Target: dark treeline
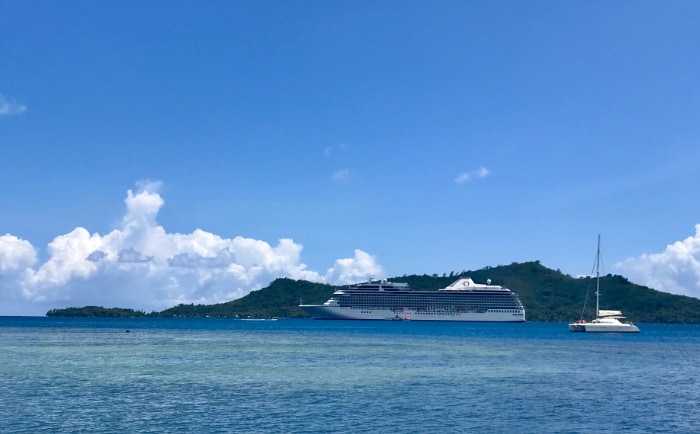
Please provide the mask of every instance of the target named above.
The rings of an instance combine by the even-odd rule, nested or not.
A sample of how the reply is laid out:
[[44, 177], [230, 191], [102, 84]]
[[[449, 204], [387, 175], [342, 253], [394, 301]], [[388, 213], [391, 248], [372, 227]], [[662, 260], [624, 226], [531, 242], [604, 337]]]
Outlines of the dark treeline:
[[[595, 303], [595, 281], [589, 277], [575, 278], [547, 268], [536, 262], [516, 263], [506, 266], [488, 267], [478, 270], [446, 273], [442, 275], [406, 275], [389, 279], [398, 282], [407, 282], [413, 290], [435, 290], [445, 287], [461, 276], [470, 276], [478, 283], [484, 283], [491, 278], [491, 283], [506, 286], [518, 294], [525, 307], [527, 321], [564, 322], [579, 319], [588, 293], [588, 305], [583, 317], [590, 318], [594, 315]], [[308, 304], [321, 304], [339, 287], [316, 283], [282, 278], [274, 281], [267, 287], [253, 292], [240, 299], [224, 303], [208, 305], [183, 304], [158, 312], [147, 313], [130, 309], [89, 306], [81, 308], [53, 309], [48, 312], [47, 316], [130, 317], [216, 317], [239, 318], [304, 318], [308, 316], [297, 306], [301, 303]], [[620, 309], [631, 321], [643, 323], [700, 323], [700, 299], [665, 293], [631, 283], [624, 277], [616, 275], [605, 275], [600, 280], [602, 309]]]
[[46, 316], [78, 317], [144, 317], [149, 315], [144, 312], [126, 308], [106, 308], [98, 306], [86, 306], [81, 308], [75, 307], [60, 309], [52, 309], [47, 312]]

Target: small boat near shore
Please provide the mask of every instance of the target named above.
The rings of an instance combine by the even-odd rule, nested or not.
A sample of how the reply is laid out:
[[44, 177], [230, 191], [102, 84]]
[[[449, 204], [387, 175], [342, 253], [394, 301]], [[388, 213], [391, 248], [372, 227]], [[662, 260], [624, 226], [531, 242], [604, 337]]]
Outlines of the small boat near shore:
[[[596, 269], [596, 318], [590, 321], [583, 320], [583, 311], [581, 319], [568, 325], [569, 331], [574, 332], [615, 333], [639, 333], [640, 329], [631, 322], [624, 321], [624, 317], [621, 311], [617, 310], [601, 310], [599, 302], [600, 294], [600, 278], [599, 274], [600, 252], [600, 236], [598, 236], [598, 246], [595, 263]], [[585, 301], [584, 303], [584, 311], [585, 309]]]

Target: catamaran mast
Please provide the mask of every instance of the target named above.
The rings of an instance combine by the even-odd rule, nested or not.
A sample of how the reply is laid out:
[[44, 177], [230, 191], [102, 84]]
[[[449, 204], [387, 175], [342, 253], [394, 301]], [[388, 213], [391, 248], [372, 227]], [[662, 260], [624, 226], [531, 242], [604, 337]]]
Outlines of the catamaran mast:
[[599, 274], [600, 252], [600, 235], [598, 235], [598, 242], [596, 258], [596, 317], [599, 317]]

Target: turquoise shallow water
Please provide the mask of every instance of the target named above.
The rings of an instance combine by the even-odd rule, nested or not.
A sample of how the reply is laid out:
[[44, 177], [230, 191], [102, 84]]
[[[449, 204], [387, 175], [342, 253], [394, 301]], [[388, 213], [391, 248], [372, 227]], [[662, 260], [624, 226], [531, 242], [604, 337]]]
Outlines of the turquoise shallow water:
[[503, 324], [287, 320], [271, 321], [247, 321], [219, 319], [105, 319], [0, 317], [0, 432], [319, 432], [530, 432], [557, 433], [622, 432], [700, 432], [700, 325], [643, 325], [639, 335], [603, 335], [570, 333], [562, 323]]

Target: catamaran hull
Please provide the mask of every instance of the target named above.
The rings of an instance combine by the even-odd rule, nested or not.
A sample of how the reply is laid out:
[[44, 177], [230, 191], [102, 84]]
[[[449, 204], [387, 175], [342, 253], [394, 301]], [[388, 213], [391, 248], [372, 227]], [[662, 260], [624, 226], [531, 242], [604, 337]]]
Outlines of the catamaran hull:
[[612, 325], [599, 325], [593, 324], [587, 323], [589, 324], [569, 324], [569, 330], [572, 332], [583, 332], [606, 333], [639, 333], [640, 331], [638, 327], [634, 325], [630, 324]]
[[474, 322], [525, 322], [525, 311], [496, 312], [488, 310], [469, 312], [446, 311], [438, 312], [419, 311], [408, 309], [397, 311], [389, 309], [357, 309], [346, 307], [336, 307], [317, 305], [301, 305], [300, 307], [308, 314], [315, 319], [350, 320], [400, 320], [423, 321], [451, 321]]

